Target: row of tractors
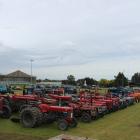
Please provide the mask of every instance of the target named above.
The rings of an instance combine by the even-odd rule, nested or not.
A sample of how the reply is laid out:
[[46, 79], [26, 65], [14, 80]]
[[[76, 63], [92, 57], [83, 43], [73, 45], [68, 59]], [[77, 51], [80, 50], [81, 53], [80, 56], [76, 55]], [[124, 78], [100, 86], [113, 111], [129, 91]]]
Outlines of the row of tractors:
[[[68, 96], [62, 95], [61, 96], [60, 91], [58, 95], [57, 92], [54, 94], [50, 93], [46, 95], [40, 96], [40, 95], [33, 92], [31, 95], [24, 93], [24, 95], [12, 95], [0, 94], [0, 116], [3, 118], [9, 118], [14, 122], [20, 122], [20, 124], [24, 127], [33, 128], [45, 123], [47, 124], [50, 123], [57, 122], [57, 125], [58, 129], [63, 130], [67, 130], [68, 128], [72, 128], [77, 126], [78, 122], [77, 120], [79, 120], [86, 123], [90, 123], [91, 121], [96, 120], [102, 117], [107, 114], [123, 109], [140, 101], [140, 93], [130, 93], [126, 95], [128, 96], [114, 96], [113, 94], [109, 93], [105, 95], [96, 94], [88, 91], [83, 91], [78, 94], [80, 95], [75, 97]], [[11, 115], [15, 112], [19, 112], [17, 117]]]

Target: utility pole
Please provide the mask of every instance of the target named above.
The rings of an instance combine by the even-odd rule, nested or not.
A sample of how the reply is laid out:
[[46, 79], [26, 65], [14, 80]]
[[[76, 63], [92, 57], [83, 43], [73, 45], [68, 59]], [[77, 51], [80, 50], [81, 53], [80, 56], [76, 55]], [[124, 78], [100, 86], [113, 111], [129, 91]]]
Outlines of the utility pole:
[[31, 59], [30, 58], [31, 68], [31, 85], [33, 83], [32, 74], [32, 62], [35, 60]]

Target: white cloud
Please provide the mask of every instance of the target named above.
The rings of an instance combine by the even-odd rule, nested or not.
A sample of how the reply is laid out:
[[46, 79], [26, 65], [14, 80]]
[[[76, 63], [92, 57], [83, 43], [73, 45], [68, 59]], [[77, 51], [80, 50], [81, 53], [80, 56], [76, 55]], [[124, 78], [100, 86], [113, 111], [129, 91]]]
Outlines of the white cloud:
[[0, 43], [0, 64], [2, 66], [0, 73], [4, 73], [16, 69], [22, 69], [26, 71], [30, 71], [30, 60], [31, 58], [35, 60], [34, 65], [34, 70], [36, 75], [43, 78], [45, 75], [60, 79], [65, 77], [69, 73], [75, 74], [76, 77], [93, 76], [93, 75], [97, 78], [105, 77], [112, 78], [114, 74], [125, 69], [129, 77], [133, 72], [137, 72], [140, 68], [138, 60], [139, 60], [140, 47], [140, 17], [139, 19], [140, 8], [139, 10], [140, 0], [131, 1], [133, 0], [119, 0], [115, 1], [109, 0], [104, 1], [104, 0], [53, 0], [23, 0], [25, 1], [17, 0], [0, 0]]

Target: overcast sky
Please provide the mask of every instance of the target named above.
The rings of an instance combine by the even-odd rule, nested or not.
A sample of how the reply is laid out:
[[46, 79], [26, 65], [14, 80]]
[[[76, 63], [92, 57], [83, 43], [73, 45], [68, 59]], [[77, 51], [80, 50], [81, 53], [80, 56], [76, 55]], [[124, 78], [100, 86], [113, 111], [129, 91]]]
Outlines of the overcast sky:
[[104, 78], [112, 79], [119, 71], [124, 72], [129, 79], [134, 72], [140, 72], [140, 0], [0, 0], [0, 73], [6, 74], [18, 69], [30, 74], [30, 59], [34, 59], [33, 66], [33, 74], [40, 78], [62, 79], [66, 78], [68, 74], [72, 74], [77, 78], [82, 78], [86, 76], [93, 77], [97, 79]]

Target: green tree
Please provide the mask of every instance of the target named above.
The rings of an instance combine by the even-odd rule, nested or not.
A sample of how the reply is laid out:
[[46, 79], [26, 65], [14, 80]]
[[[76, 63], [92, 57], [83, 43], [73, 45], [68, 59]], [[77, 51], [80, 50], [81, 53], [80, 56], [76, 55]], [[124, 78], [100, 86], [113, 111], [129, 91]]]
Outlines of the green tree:
[[85, 80], [83, 81], [86, 81], [86, 83], [88, 86], [97, 85], [98, 83], [95, 79], [87, 77], [83, 79]]
[[115, 86], [115, 81], [113, 80], [109, 80], [109, 83], [108, 87], [112, 87]]
[[85, 83], [89, 86], [96, 85], [98, 84], [98, 81], [95, 80], [95, 79], [87, 77], [86, 77], [82, 79], [78, 79], [77, 82], [78, 85], [83, 86], [85, 81], [87, 82]]
[[119, 86], [117, 87], [122, 86], [123, 87], [128, 85], [128, 80], [123, 73], [119, 72], [117, 76], [115, 76], [115, 78], [114, 82], [115, 86]]
[[103, 87], [108, 87], [110, 81], [106, 79], [102, 79], [99, 81], [99, 85]]
[[140, 85], [140, 72], [139, 74], [138, 72], [134, 74], [131, 79], [131, 82], [136, 85]]
[[68, 75], [67, 78], [67, 83], [71, 85], [76, 85], [75, 77], [72, 75]]
[[79, 79], [76, 81], [77, 85], [82, 86], [84, 85], [84, 79]]
[[113, 87], [114, 85], [114, 80], [101, 79], [99, 82], [99, 85], [102, 87]]

